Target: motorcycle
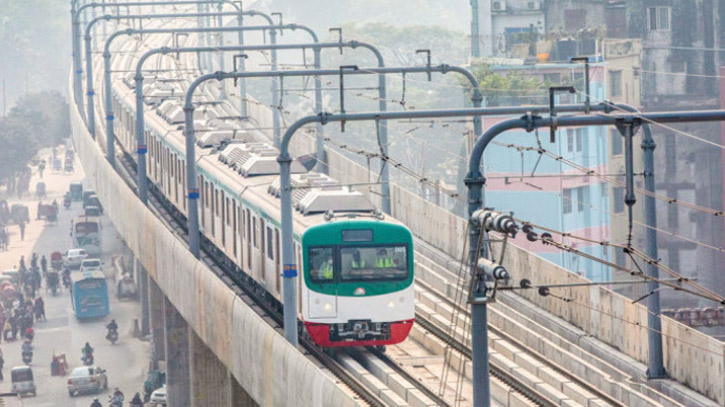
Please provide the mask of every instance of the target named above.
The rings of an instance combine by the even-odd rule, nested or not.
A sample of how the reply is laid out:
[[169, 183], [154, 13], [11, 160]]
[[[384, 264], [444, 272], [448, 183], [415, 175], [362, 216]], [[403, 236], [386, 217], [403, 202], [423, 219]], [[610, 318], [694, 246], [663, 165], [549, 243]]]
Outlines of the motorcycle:
[[66, 209], [70, 209], [71, 205], [71, 199], [69, 197], [65, 197], [67, 198], [64, 198], [63, 204], [65, 208]]
[[71, 284], [70, 272], [66, 268], [66, 272], [65, 270], [62, 277], [63, 284], [66, 289], [69, 289]]
[[22, 359], [24, 364], [28, 365], [32, 362], [33, 352], [31, 351], [23, 351], [22, 354]]
[[84, 365], [86, 366], [90, 366], [93, 365], [94, 359], [93, 354], [91, 353], [87, 353], [80, 359], [82, 360]]
[[118, 334], [117, 330], [109, 330], [109, 331], [106, 337], [112, 344], [112, 345], [116, 345], [115, 344], [118, 339]]
[[117, 397], [113, 395], [110, 395], [108, 400], [109, 404], [109, 407], [122, 407], [123, 403], [123, 399], [121, 397]]
[[29, 341], [26, 341], [22, 346], [22, 359], [24, 364], [28, 365], [31, 363], [33, 355], [33, 348]]

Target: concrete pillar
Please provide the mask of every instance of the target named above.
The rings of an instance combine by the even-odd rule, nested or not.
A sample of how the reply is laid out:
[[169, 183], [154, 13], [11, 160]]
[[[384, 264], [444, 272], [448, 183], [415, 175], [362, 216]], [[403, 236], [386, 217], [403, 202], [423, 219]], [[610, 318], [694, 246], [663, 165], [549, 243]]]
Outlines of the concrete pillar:
[[148, 278], [148, 288], [150, 322], [151, 360], [151, 368], [155, 370], [159, 368], [158, 361], [165, 361], [165, 344], [164, 311], [164, 294], [153, 279]]
[[251, 397], [234, 377], [230, 375], [232, 404], [235, 407], [259, 407], [258, 405]]
[[189, 328], [187, 323], [166, 297], [164, 297], [164, 309], [166, 349], [166, 368], [167, 402], [168, 407], [187, 407], [191, 405], [190, 390], [189, 341]]
[[141, 336], [144, 337], [149, 334], [149, 330], [150, 310], [148, 280], [148, 274], [138, 259], [136, 259], [136, 263], [139, 293], [142, 311], [141, 322]]
[[191, 379], [191, 389], [192, 407], [232, 407], [231, 396], [231, 375], [226, 367], [197, 335], [193, 329], [189, 329], [189, 348]]

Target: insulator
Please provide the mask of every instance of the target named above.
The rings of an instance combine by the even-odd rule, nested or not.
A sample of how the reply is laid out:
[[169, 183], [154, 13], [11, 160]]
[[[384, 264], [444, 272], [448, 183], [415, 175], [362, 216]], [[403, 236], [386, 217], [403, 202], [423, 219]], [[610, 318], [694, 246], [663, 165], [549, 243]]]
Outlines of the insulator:
[[507, 271], [503, 266], [492, 261], [484, 258], [480, 258], [477, 264], [477, 268], [482, 271], [488, 276], [496, 280], [509, 279], [509, 275]]
[[504, 234], [510, 234], [513, 238], [518, 231], [519, 227], [511, 216], [495, 211], [487, 209], [477, 211], [472, 215], [472, 219], [487, 231], [492, 231]]

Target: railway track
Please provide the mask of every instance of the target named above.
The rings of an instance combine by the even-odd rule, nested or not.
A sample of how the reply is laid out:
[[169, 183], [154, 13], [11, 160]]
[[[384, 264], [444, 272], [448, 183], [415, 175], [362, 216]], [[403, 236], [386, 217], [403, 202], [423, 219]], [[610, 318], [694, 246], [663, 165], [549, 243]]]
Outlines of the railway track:
[[[609, 405], [615, 407], [627, 407], [623, 403], [553, 362], [502, 330], [489, 324], [489, 331], [497, 335], [516, 347], [523, 350], [530, 356], [537, 360], [596, 396]], [[501, 380], [530, 400], [544, 407], [558, 406], [559, 405], [513, 376], [507, 371], [490, 360], [490, 367], [491, 375]], [[471, 359], [472, 354], [470, 347], [457, 338], [455, 338], [424, 315], [416, 312], [416, 322], [456, 351]], [[469, 311], [446, 296], [439, 293], [429, 285], [419, 279], [415, 283], [463, 315]]]
[[[282, 325], [282, 305], [269, 296], [252, 280], [239, 270], [237, 266], [202, 237], [203, 259], [217, 275], [231, 287], [237, 287], [236, 292], [246, 303], [259, 309], [279, 326]], [[380, 398], [374, 390], [368, 388], [329, 355], [301, 335], [300, 343], [308, 354], [314, 357], [362, 400], [372, 406], [386, 406], [385, 402]], [[158, 216], [184, 240], [186, 240], [186, 219], [163, 195], [153, 184], [149, 184], [149, 203]], [[494, 363], [491, 363], [491, 374], [536, 405], [544, 407], [551, 407], [559, 405]], [[387, 355], [371, 347], [368, 351], [383, 362], [439, 406], [448, 407], [452, 405], [428, 387], [402, 366]], [[451, 335], [421, 313], [416, 313], [416, 322], [453, 349], [470, 359], [472, 351], [465, 344]], [[549, 363], [543, 358], [495, 328], [491, 327], [494, 332], [515, 344], [580, 385], [615, 406], [622, 405], [586, 383], [568, 374], [562, 369]], [[122, 149], [123, 153], [122, 165], [124, 178], [129, 186], [135, 190], [135, 159]], [[445, 302], [463, 312], [467, 312], [445, 296], [441, 295], [418, 279], [416, 283]]]
[[[203, 242], [202, 247], [203, 253], [202, 260], [228, 285], [241, 289], [236, 294], [248, 305], [259, 308], [263, 312], [260, 316], [269, 318], [282, 327], [283, 316], [281, 310], [281, 304], [275, 304], [270, 301], [270, 297], [260, 294], [258, 287], [250, 286], [249, 282], [254, 281], [239, 278], [238, 274], [228, 269], [229, 262], [220, 258], [215, 250], [209, 250], [209, 242]], [[334, 375], [342, 381], [350, 390], [371, 407], [389, 407], [373, 390], [369, 389], [330, 356], [301, 334], [300, 343], [305, 351], [316, 359]], [[150, 185], [149, 203], [160, 218], [186, 242], [186, 219], [181, 217], [177, 210], [168, 210], [168, 204], [159, 190], [155, 186]], [[128, 185], [135, 189], [136, 164], [124, 150], [123, 157], [120, 161], [125, 171], [119, 171]]]

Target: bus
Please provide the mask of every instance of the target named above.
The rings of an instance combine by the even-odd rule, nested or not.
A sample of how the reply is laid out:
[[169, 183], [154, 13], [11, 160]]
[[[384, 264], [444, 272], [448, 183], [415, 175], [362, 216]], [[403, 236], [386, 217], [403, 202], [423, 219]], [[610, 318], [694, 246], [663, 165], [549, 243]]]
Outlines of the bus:
[[72, 231], [73, 244], [75, 248], [83, 248], [92, 257], [100, 257], [102, 249], [101, 248], [101, 222], [99, 217], [91, 216], [80, 216], [74, 220]]
[[71, 272], [71, 302], [77, 319], [104, 317], [110, 313], [109, 298], [107, 284], [105, 276], [100, 270], [91, 270], [87, 271]]

